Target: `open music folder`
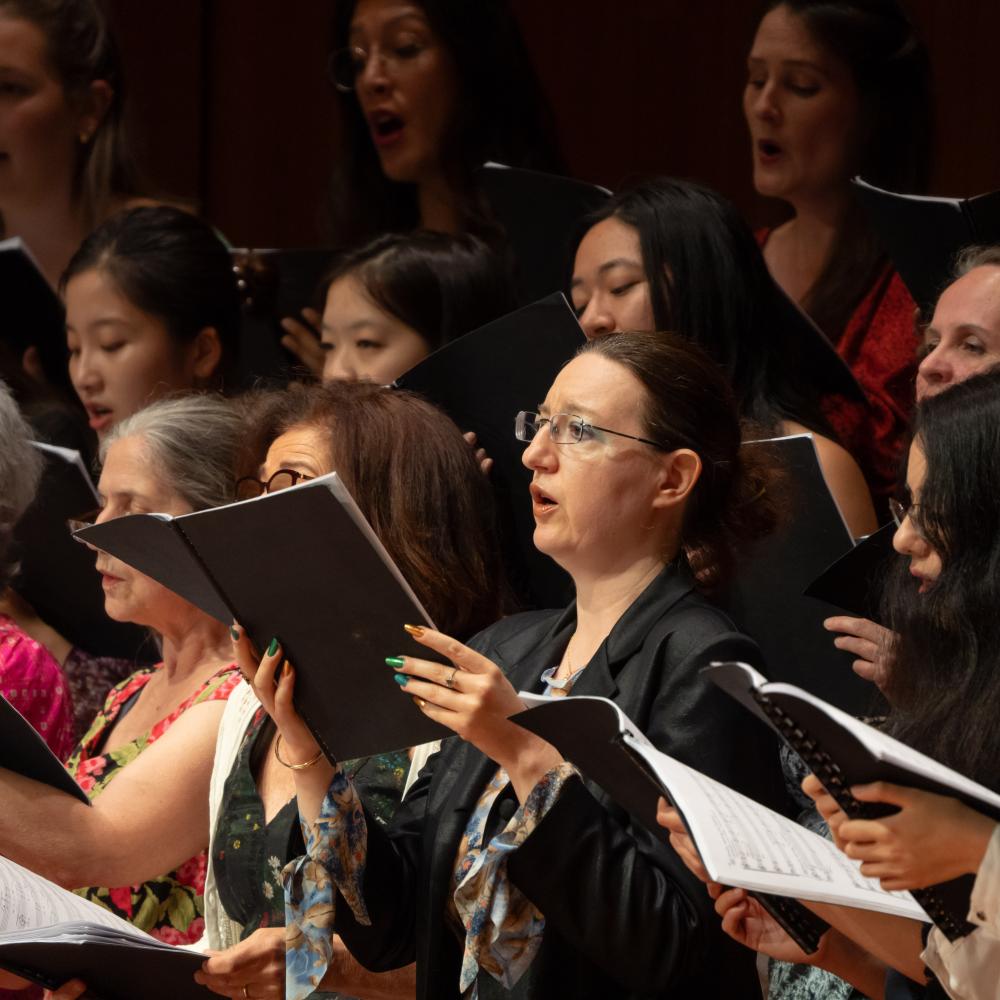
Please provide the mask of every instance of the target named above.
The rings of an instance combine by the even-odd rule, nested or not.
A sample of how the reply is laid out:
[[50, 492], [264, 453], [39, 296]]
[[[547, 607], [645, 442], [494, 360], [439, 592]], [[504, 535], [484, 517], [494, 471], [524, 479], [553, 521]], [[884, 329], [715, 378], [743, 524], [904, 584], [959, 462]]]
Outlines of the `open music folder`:
[[76, 977], [86, 982], [90, 993], [104, 1000], [193, 1000], [217, 996], [192, 978], [204, 962], [204, 956], [188, 948], [171, 946], [141, 931], [109, 911], [66, 890], [7, 859], [0, 856], [0, 967], [51, 990]]
[[586, 696], [551, 698], [520, 692], [519, 696], [530, 708], [511, 719], [550, 743], [646, 827], [665, 840], [669, 833], [654, 821], [658, 797], [665, 796], [681, 814], [710, 876], [716, 882], [750, 890], [805, 951], [813, 952], [826, 925], [797, 901], [802, 899], [872, 910], [919, 920], [927, 919], [920, 906], [906, 893], [886, 893], [875, 879], [864, 878], [859, 871], [860, 863], [846, 858], [830, 841], [659, 751], [611, 700]]
[[[875, 818], [897, 812], [895, 805], [859, 802], [850, 792], [851, 786], [883, 781], [960, 799], [969, 806], [1000, 821], [1000, 795], [792, 684], [770, 682], [751, 666], [741, 663], [720, 663], [704, 668], [703, 674], [768, 724], [798, 753], [850, 818]], [[950, 941], [970, 933], [972, 926], [966, 919], [974, 877], [965, 876], [911, 893]]]
[[295, 705], [330, 760], [346, 760], [413, 746], [449, 735], [450, 731], [428, 720], [398, 688], [384, 657], [398, 654], [427, 657], [427, 650], [404, 632], [403, 623], [434, 625], [337, 475], [332, 473], [281, 491], [176, 518], [165, 514], [131, 514], [77, 531], [75, 535], [149, 576], [225, 624], [238, 621], [261, 652], [275, 636], [296, 670]]

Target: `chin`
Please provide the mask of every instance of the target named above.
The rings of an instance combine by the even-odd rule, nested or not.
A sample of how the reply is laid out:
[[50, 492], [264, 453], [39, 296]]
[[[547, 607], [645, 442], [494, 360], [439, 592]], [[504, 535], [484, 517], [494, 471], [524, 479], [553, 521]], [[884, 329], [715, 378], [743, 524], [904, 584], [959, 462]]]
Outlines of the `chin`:
[[405, 183], [414, 184], [419, 181], [420, 171], [417, 165], [413, 164], [407, 156], [393, 157], [379, 158], [383, 173], [387, 179], [395, 183]]

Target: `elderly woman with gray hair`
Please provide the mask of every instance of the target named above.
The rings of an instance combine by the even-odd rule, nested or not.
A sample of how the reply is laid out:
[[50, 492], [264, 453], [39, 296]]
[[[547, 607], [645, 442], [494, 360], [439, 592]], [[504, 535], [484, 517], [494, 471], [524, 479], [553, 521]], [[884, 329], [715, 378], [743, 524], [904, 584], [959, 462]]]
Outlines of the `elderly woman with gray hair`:
[[[208, 790], [218, 726], [228, 696], [238, 682], [227, 628], [149, 578], [98, 550], [95, 563], [102, 577], [107, 613], [114, 619], [139, 623], [157, 632], [163, 656], [160, 665], [139, 670], [109, 692], [106, 703], [66, 765], [92, 800], [92, 808], [62, 796], [44, 795], [36, 782], [0, 768], [0, 853], [104, 906], [162, 940], [183, 945], [201, 937], [206, 854], [209, 839]], [[101, 521], [137, 512], [163, 512], [178, 515], [233, 500], [233, 466], [241, 425], [240, 415], [221, 397], [191, 396], [160, 401], [126, 419], [102, 442]]]
[[[0, 613], [0, 693], [24, 715], [60, 759], [65, 759], [72, 748], [72, 709], [68, 685], [59, 665], [46, 648], [30, 636], [8, 615]], [[42, 458], [31, 442], [32, 435], [7, 386], [0, 380], [0, 490], [0, 591], [9, 584], [18, 567], [11, 545], [15, 526], [34, 498], [42, 470]]]

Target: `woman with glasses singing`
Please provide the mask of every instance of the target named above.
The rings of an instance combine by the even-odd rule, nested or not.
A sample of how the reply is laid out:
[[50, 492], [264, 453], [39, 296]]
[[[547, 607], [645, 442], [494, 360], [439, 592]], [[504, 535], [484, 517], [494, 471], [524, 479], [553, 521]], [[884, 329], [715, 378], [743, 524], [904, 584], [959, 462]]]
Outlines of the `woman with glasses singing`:
[[[95, 561], [104, 589], [106, 611], [113, 619], [145, 625], [158, 636], [163, 662], [139, 670], [112, 689], [66, 766], [91, 800], [91, 807], [11, 771], [0, 770], [0, 851], [3, 855], [109, 909], [141, 929], [169, 943], [187, 944], [201, 937], [208, 823], [206, 803], [213, 751], [224, 704], [239, 679], [225, 627], [145, 575], [98, 550]], [[194, 397], [157, 403], [122, 422], [102, 441], [103, 470], [98, 487], [104, 503], [96, 518], [101, 521], [140, 512], [182, 514], [228, 502], [233, 496], [232, 474], [241, 427], [238, 415], [222, 400]]]
[[544, 170], [559, 169], [559, 158], [552, 145], [551, 116], [507, 0], [411, 0], [347, 0], [335, 6], [330, 73], [341, 101], [342, 143], [331, 188], [329, 225], [336, 245], [351, 248], [384, 232], [420, 227], [448, 232], [482, 229], [482, 215], [475, 188], [475, 171], [487, 160]]
[[[536, 997], [757, 996], [753, 962], [728, 949], [701, 888], [687, 876], [664, 844], [587, 782], [551, 748], [508, 720], [523, 707], [516, 690], [611, 696], [660, 748], [767, 802], [776, 800], [776, 753], [759, 726], [698, 676], [698, 669], [717, 657], [759, 661], [756, 647], [698, 592], [723, 578], [734, 543], [763, 534], [773, 521], [766, 470], [745, 464], [732, 397], [716, 368], [698, 350], [675, 338], [636, 335], [595, 341], [563, 369], [537, 413], [521, 414], [516, 423], [534, 479], [531, 489], [536, 545], [571, 572], [578, 596], [569, 609], [509, 616], [465, 644], [438, 631], [406, 626], [428, 648], [428, 660], [390, 655], [378, 669], [394, 670], [402, 696], [458, 734], [423, 769], [387, 830], [372, 815], [343, 767], [318, 758], [314, 740], [290, 706], [294, 672], [275, 674], [283, 656], [277, 643], [262, 660], [254, 685], [282, 735], [282, 751], [290, 762], [310, 765], [293, 773], [308, 852], [284, 871], [288, 934], [287, 997], [310, 995], [343, 945], [367, 969], [390, 969], [417, 962], [417, 997], [437, 999], [472, 995]], [[426, 567], [447, 581], [446, 565]]]

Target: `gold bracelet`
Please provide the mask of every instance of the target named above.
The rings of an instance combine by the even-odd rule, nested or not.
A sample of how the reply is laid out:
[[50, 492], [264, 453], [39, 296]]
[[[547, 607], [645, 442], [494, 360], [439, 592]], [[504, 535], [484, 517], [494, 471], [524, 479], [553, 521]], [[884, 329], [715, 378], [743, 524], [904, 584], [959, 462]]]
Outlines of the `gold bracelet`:
[[289, 769], [297, 771], [305, 769], [315, 764], [323, 755], [323, 751], [319, 750], [313, 758], [303, 763], [290, 763], [283, 760], [279, 752], [279, 748], [281, 741], [281, 734], [278, 732], [274, 745], [274, 755], [279, 764]]

